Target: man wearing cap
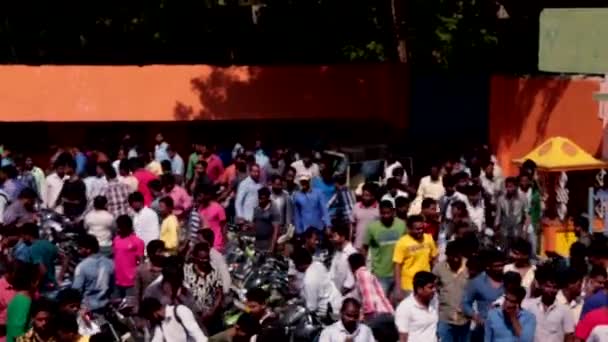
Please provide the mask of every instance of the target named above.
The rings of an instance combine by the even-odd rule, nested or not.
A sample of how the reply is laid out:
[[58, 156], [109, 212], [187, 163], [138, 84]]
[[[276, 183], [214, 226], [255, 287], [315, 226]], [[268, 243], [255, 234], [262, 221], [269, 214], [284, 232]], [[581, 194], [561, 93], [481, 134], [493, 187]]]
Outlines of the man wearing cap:
[[311, 175], [310, 173], [304, 173], [299, 176], [300, 190], [293, 195], [294, 211], [294, 223], [297, 235], [303, 234], [307, 229], [312, 228], [321, 231], [330, 225], [328, 211], [321, 193], [312, 189], [310, 185]]

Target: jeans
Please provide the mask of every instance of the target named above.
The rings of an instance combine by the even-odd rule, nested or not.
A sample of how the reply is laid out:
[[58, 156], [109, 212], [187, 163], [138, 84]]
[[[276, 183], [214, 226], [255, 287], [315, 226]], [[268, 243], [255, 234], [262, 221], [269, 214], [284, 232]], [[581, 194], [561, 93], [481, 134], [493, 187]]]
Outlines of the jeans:
[[470, 330], [470, 326], [468, 323], [463, 325], [456, 325], [448, 323], [444, 321], [438, 321], [437, 333], [441, 342], [467, 342], [469, 336]]
[[386, 297], [390, 299], [391, 297], [392, 292], [394, 289], [395, 282], [394, 281], [394, 277], [390, 276], [391, 277], [378, 277], [378, 280], [386, 296]]

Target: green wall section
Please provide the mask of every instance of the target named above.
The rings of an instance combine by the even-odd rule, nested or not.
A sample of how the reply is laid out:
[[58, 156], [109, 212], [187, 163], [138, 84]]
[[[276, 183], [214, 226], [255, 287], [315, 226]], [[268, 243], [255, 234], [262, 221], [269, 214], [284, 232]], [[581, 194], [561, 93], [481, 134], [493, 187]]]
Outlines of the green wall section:
[[540, 18], [539, 43], [539, 71], [566, 73], [599, 74], [608, 73], [608, 8], [580, 8], [576, 9], [543, 9]]

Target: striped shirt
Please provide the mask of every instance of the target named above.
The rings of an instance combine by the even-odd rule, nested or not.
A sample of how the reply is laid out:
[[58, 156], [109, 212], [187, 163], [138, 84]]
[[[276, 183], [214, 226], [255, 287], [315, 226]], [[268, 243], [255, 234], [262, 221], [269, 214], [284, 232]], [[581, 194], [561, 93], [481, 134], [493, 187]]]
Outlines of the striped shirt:
[[377, 278], [365, 267], [360, 267], [355, 273], [356, 285], [361, 298], [363, 315], [388, 313], [392, 314], [394, 310], [390, 302], [387, 298]]

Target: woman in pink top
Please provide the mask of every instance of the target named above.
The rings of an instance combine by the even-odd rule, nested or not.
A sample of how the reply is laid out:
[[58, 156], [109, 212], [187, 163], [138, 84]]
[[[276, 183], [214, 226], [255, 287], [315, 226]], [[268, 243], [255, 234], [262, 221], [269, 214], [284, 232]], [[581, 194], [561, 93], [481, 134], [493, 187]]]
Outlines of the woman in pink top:
[[174, 207], [173, 214], [181, 219], [184, 218], [184, 214], [188, 212], [192, 207], [192, 199], [185, 189], [183, 187], [176, 185], [175, 175], [169, 174], [164, 174], [161, 179], [165, 194], [172, 198], [174, 203]]
[[215, 237], [214, 242], [214, 248], [219, 251], [223, 250], [225, 238], [225, 233], [224, 229], [226, 222], [226, 216], [224, 208], [214, 200], [215, 196], [213, 187], [206, 186], [201, 188], [201, 192], [199, 195], [199, 203], [200, 201], [199, 213], [203, 220], [214, 233]]
[[116, 225], [118, 230], [118, 234], [114, 239], [113, 244], [113, 248], [115, 268], [115, 273], [116, 289], [120, 299], [134, 294], [135, 279], [137, 266], [143, 259], [144, 255], [144, 242], [134, 234], [132, 219], [126, 215], [121, 215], [116, 220]]

